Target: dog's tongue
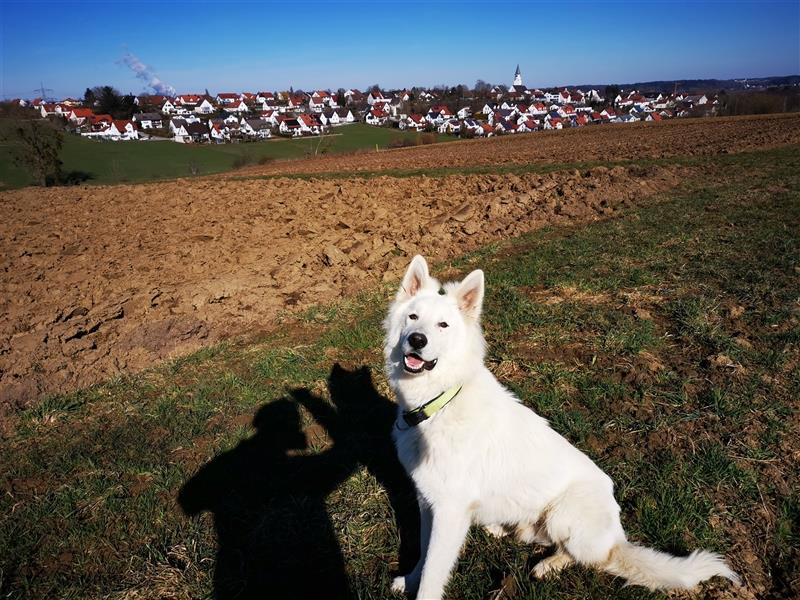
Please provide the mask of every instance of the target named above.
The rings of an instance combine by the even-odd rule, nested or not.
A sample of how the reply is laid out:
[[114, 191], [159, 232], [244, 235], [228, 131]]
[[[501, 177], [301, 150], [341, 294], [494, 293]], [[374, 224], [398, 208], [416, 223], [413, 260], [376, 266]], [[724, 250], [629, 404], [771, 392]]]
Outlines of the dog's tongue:
[[421, 368], [426, 362], [414, 355], [405, 355], [405, 361], [408, 367], [415, 370]]

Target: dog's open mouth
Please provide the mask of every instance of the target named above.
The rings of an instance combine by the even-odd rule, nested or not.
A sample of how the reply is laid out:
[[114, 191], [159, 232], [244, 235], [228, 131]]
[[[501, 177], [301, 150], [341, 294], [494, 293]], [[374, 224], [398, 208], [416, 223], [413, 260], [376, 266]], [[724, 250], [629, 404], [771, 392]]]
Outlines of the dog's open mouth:
[[425, 361], [420, 356], [415, 353], [410, 353], [404, 356], [404, 367], [407, 372], [414, 373], [419, 373], [425, 370], [431, 371], [436, 366], [437, 360]]

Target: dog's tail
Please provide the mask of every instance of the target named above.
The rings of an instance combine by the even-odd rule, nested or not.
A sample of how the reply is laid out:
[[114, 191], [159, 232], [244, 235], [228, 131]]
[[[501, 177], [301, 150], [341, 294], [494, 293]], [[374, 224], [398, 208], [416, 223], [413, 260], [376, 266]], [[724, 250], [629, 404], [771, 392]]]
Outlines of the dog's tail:
[[687, 557], [678, 557], [624, 541], [612, 549], [608, 561], [601, 567], [608, 572], [627, 579], [628, 584], [645, 586], [652, 590], [661, 589], [689, 589], [695, 587], [700, 582], [715, 576], [722, 576], [739, 585], [740, 580], [737, 574], [728, 566], [723, 557], [715, 553], [701, 550], [696, 550]]

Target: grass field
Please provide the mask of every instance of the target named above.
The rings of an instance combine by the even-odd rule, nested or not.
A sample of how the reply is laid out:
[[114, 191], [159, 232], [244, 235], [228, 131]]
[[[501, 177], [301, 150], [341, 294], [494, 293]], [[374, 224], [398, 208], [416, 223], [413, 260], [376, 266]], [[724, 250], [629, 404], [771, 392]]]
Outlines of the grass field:
[[[179, 144], [168, 141], [148, 142], [112, 142], [93, 140], [66, 134], [61, 155], [65, 172], [78, 172], [88, 174], [88, 183], [104, 184], [147, 181], [216, 173], [232, 170], [242, 163], [256, 164], [260, 161], [299, 158], [323, 151], [329, 153], [342, 153], [383, 149], [398, 139], [415, 139], [419, 134], [357, 123], [333, 129], [333, 135], [327, 136], [320, 142], [319, 137], [294, 140], [279, 138], [260, 142], [216, 145], [204, 144]], [[0, 190], [20, 187], [30, 184], [29, 175], [13, 164], [9, 142], [0, 143]], [[0, 122], [0, 132], [10, 130], [10, 122]], [[437, 134], [438, 142], [458, 139]]]
[[[728, 554], [747, 587], [726, 597], [727, 583], [715, 581], [694, 597], [793, 598], [800, 594], [800, 500], [797, 469], [800, 380], [800, 148], [708, 159], [680, 188], [623, 217], [580, 227], [548, 228], [432, 268], [455, 277], [481, 266], [487, 273], [486, 327], [491, 368], [519, 397], [601, 465], [613, 477], [630, 539], [680, 554], [700, 546]], [[14, 434], [0, 445], [0, 596], [11, 598], [388, 598], [391, 574], [414, 563], [416, 517], [412, 490], [397, 463], [389, 437], [394, 412], [381, 370], [381, 319], [392, 289], [386, 288], [289, 318], [259, 340], [219, 345], [151, 371], [73, 394], [52, 397], [21, 415]], [[555, 581], [534, 581], [528, 573], [546, 550], [492, 538], [473, 528], [449, 588], [449, 598], [626, 599], [665, 598], [584, 568], [571, 568]]]

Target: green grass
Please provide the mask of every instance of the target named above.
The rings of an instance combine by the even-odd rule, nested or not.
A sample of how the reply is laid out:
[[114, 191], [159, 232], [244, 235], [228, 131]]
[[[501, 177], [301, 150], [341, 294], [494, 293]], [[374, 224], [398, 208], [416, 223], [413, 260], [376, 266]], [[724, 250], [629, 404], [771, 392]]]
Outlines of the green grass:
[[[208, 144], [179, 144], [169, 141], [147, 142], [110, 142], [86, 139], [75, 135], [65, 135], [62, 156], [64, 172], [80, 172], [89, 175], [88, 183], [107, 184], [130, 182], [131, 183], [217, 173], [233, 170], [239, 164], [257, 164], [264, 161], [302, 158], [320, 152], [333, 154], [384, 149], [393, 141], [418, 137], [417, 133], [407, 132], [357, 123], [334, 128], [333, 135], [325, 137], [320, 144], [319, 138], [308, 138], [293, 140], [277, 138], [260, 142], [216, 145]], [[20, 187], [30, 184], [28, 175], [13, 164], [9, 143], [0, 144], [0, 190]], [[451, 136], [437, 135], [437, 141], [456, 140]], [[8, 121], [0, 124], [0, 131], [7, 131], [10, 125]]]
[[[300, 597], [297, 588], [316, 590], [314, 597], [388, 598], [392, 573], [413, 561], [415, 522], [412, 492], [397, 465], [389, 437], [393, 410], [382, 373], [380, 320], [391, 290], [381, 289], [331, 305], [314, 307], [254, 343], [223, 344], [142, 374], [71, 394], [51, 397], [20, 415], [15, 434], [0, 443], [0, 596], [12, 598], [193, 598], [213, 596]], [[488, 283], [484, 322], [490, 346], [488, 364], [519, 397], [601, 465], [614, 480], [626, 530], [634, 541], [682, 554], [699, 546], [727, 553], [758, 598], [797, 596], [799, 485], [796, 463], [800, 361], [797, 301], [800, 296], [800, 148], [711, 159], [716, 174], [720, 164], [730, 167], [730, 175], [698, 176], [648, 206], [613, 220], [576, 227], [550, 228], [433, 267], [461, 274], [481, 266]], [[473, 528], [449, 588], [449, 599], [493, 599], [501, 586], [509, 598], [666, 599], [583, 567], [570, 568], [556, 581], [535, 581], [528, 574], [544, 550], [492, 538]], [[700, 590], [696, 598], [718, 598], [722, 583]], [[732, 362], [718, 365], [713, 358], [723, 354]]]

